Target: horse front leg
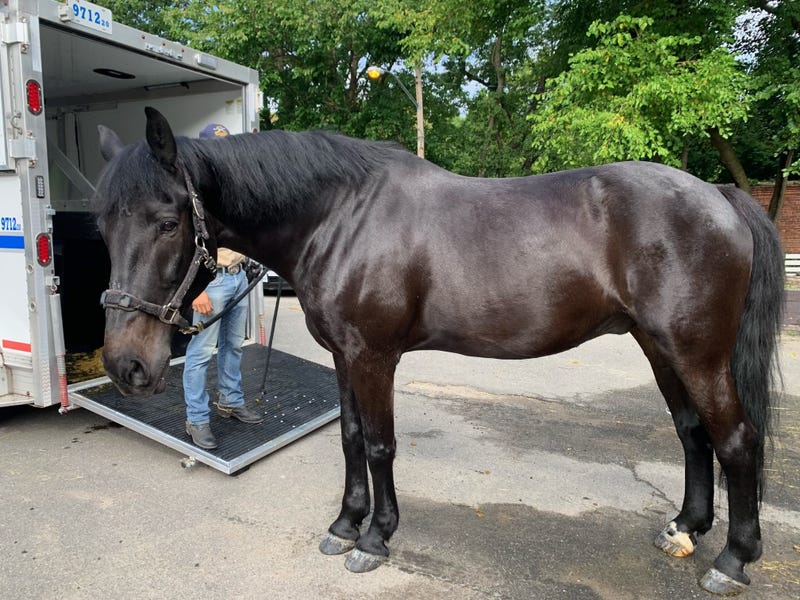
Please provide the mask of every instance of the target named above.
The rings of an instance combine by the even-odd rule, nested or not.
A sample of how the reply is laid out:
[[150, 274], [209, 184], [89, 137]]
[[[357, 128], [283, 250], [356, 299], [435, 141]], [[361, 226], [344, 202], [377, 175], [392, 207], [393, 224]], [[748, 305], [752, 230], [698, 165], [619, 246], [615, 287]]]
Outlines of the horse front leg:
[[358, 539], [355, 548], [349, 555], [345, 564], [348, 570], [359, 573], [374, 570], [390, 555], [386, 543], [398, 527], [399, 513], [393, 477], [393, 463], [396, 452], [396, 442], [394, 432], [393, 395], [394, 371], [397, 363], [396, 359], [382, 357], [376, 360], [360, 361], [350, 367], [349, 373], [363, 429], [365, 453], [373, 484], [374, 510], [367, 532]]
[[370, 509], [370, 496], [367, 477], [367, 469], [362, 422], [357, 408], [354, 394], [345, 362], [341, 355], [333, 354], [340, 394], [341, 415], [340, 419], [342, 446], [345, 459], [345, 486], [339, 516], [330, 526], [326, 535], [320, 543], [320, 552], [329, 555], [346, 553], [354, 548], [360, 534], [360, 526]]

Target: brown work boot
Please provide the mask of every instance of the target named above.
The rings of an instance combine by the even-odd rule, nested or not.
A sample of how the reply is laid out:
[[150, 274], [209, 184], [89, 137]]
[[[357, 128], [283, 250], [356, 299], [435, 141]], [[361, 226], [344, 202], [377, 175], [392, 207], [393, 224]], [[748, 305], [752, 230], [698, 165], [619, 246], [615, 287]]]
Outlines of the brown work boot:
[[260, 423], [265, 419], [264, 414], [254, 409], [250, 408], [245, 404], [238, 406], [225, 406], [216, 402], [215, 404], [221, 417], [226, 418], [233, 417], [245, 423], [254, 424]]
[[210, 423], [192, 424], [186, 421], [186, 432], [191, 437], [194, 444], [199, 447], [205, 449], [212, 449], [217, 448], [218, 444], [216, 439], [210, 427]]

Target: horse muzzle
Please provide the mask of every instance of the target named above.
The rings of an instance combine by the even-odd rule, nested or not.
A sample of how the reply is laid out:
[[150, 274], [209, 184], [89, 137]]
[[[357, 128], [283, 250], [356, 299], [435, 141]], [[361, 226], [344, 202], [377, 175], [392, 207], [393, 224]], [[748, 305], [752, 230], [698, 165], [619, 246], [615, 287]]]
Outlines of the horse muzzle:
[[102, 361], [105, 371], [123, 395], [128, 396], [148, 396], [163, 392], [166, 387], [166, 375], [169, 364], [169, 355], [164, 359], [160, 359], [154, 362], [145, 359], [124, 349], [117, 353], [105, 347], [102, 356]]

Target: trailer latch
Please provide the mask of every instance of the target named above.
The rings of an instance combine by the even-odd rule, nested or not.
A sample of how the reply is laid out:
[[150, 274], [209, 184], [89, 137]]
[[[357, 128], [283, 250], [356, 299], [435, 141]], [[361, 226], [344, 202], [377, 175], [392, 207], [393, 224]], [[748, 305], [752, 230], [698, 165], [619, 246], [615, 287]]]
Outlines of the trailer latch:
[[16, 159], [36, 159], [36, 144], [34, 138], [24, 138], [20, 139], [14, 139], [9, 142], [9, 157]]
[[2, 33], [2, 42], [8, 45], [19, 43], [25, 45], [29, 44], [29, 36], [27, 24], [23, 22], [14, 22], [3, 24], [1, 29]]

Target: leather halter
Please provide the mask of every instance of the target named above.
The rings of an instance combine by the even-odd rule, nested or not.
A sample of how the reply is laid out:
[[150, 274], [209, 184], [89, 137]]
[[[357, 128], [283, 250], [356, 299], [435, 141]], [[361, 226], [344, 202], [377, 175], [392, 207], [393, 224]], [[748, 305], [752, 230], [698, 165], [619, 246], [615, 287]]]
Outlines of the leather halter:
[[163, 323], [179, 327], [180, 331], [187, 334], [194, 335], [219, 318], [221, 314], [205, 323], [201, 322], [194, 326], [181, 316], [180, 311], [185, 296], [193, 282], [202, 264], [212, 273], [216, 273], [216, 262], [207, 249], [205, 243], [209, 236], [205, 221], [205, 215], [202, 203], [187, 173], [183, 171], [186, 186], [190, 199], [192, 210], [195, 244], [195, 252], [188, 271], [181, 284], [167, 304], [161, 305], [146, 301], [122, 290], [108, 289], [101, 294], [100, 304], [106, 309], [111, 308], [127, 311], [133, 311], [138, 310], [156, 317]]

